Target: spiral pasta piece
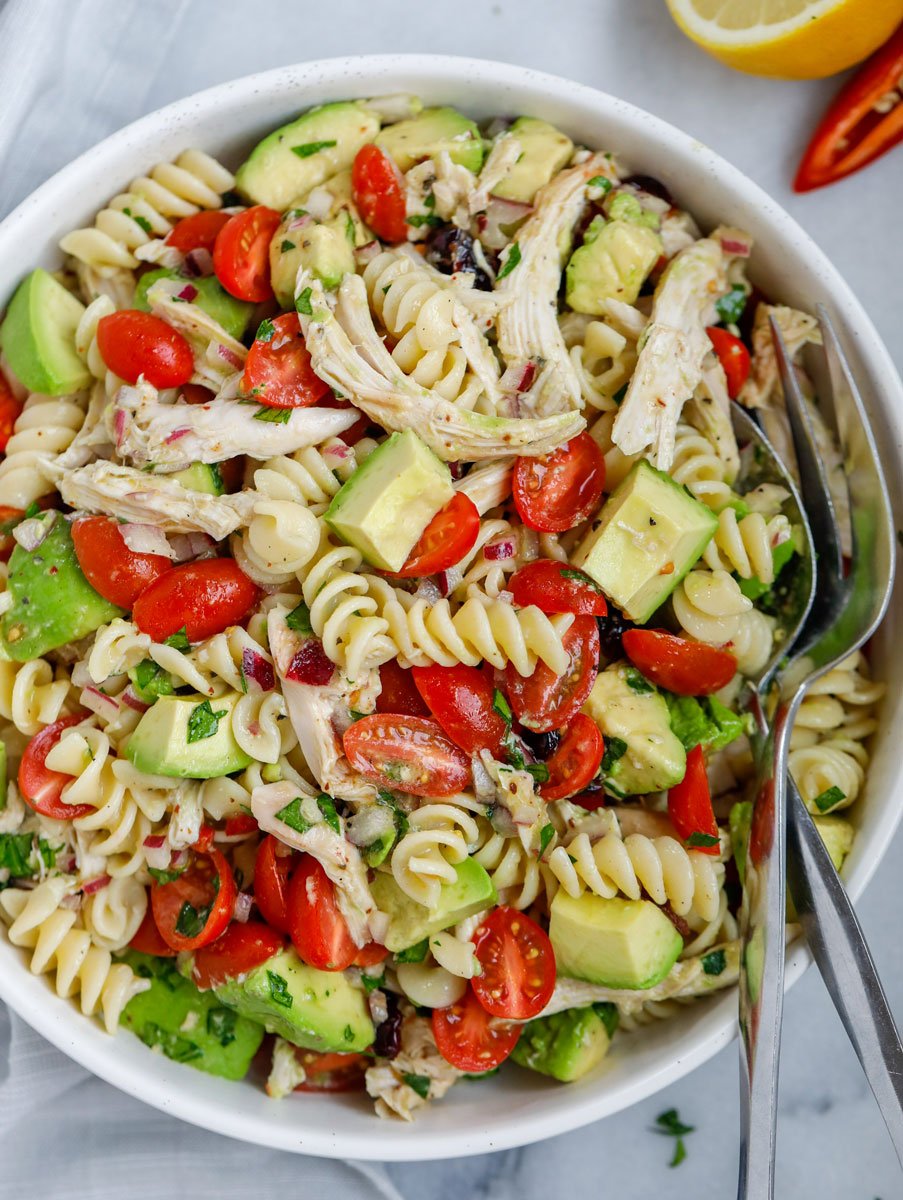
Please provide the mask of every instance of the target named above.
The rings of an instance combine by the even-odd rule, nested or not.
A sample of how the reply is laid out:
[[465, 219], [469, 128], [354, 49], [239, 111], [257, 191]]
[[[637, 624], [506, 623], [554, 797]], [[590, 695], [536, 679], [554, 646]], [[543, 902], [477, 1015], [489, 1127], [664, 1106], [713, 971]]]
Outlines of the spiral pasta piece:
[[35, 735], [42, 727], [54, 722], [63, 714], [70, 688], [68, 677], [55, 678], [52, 666], [45, 659], [36, 659], [25, 663], [18, 663], [0, 660], [0, 717], [12, 723], [19, 732], [27, 736]]
[[132, 877], [112, 878], [109, 883], [86, 898], [81, 909], [82, 921], [95, 945], [112, 952], [124, 949], [135, 935], [147, 911], [147, 888]]
[[739, 668], [744, 674], [753, 675], [763, 667], [771, 654], [773, 643], [773, 627], [766, 615], [754, 608], [752, 602], [743, 595], [736, 580], [723, 569], [712, 570], [694, 569], [683, 580], [672, 595], [673, 612], [682, 629], [695, 640], [718, 646], [728, 646], [736, 656]]
[[101, 1014], [107, 1033], [115, 1034], [123, 1010], [131, 998], [149, 988], [150, 981], [138, 979], [126, 963], [114, 963], [109, 950], [95, 943], [90, 932], [82, 926], [79, 914], [73, 909], [60, 907], [60, 902], [74, 889], [74, 882], [63, 875], [49, 879], [32, 890], [9, 888], [0, 893], [0, 915], [8, 925], [8, 937], [12, 944], [32, 951], [28, 969], [34, 974], [54, 974], [54, 984], [57, 995], [63, 998], [78, 996], [83, 1015]]
[[739, 519], [733, 507], [728, 506], [719, 513], [717, 529], [703, 554], [703, 560], [711, 570], [725, 570], [746, 579], [755, 578], [768, 587], [775, 579], [773, 552], [777, 546], [791, 537], [791, 528], [787, 517], [780, 513], [768, 521], [761, 513], [751, 512]]
[[483, 844], [471, 855], [488, 873], [499, 896], [499, 901], [519, 910], [528, 909], [539, 899], [543, 891], [543, 881], [539, 862], [536, 856], [527, 852], [518, 837], [505, 837], [490, 828]]
[[686, 486], [694, 497], [719, 513], [730, 501], [734, 495], [730, 485], [731, 468], [721, 455], [713, 442], [701, 432], [688, 424], [682, 422], [677, 426], [674, 455], [670, 472], [675, 481]]
[[591, 408], [604, 412], [617, 410], [616, 393], [628, 382], [635, 368], [637, 356], [636, 342], [603, 321], [588, 318], [582, 314], [567, 313], [559, 318], [559, 324], [580, 389], [584, 403]]
[[185, 150], [173, 163], [158, 164], [148, 175], [133, 180], [127, 191], [114, 197], [105, 208], [98, 213], [93, 226], [69, 232], [60, 241], [61, 250], [103, 274], [124, 268], [133, 270], [140, 265], [135, 252], [154, 237], [163, 238], [170, 232], [176, 221], [202, 210], [221, 208], [223, 194], [233, 187], [234, 177], [212, 157], [197, 149]]
[[396, 845], [391, 855], [391, 870], [396, 883], [412, 899], [429, 909], [438, 902], [442, 885], [454, 882], [457, 877], [454, 867], [467, 858], [470, 846], [477, 844], [479, 833], [475, 820], [461, 808], [449, 803], [435, 803], [422, 806], [409, 816], [409, 829]]
[[55, 485], [42, 472], [42, 465], [52, 461], [66, 450], [75, 438], [85, 419], [85, 403], [75, 397], [55, 397], [33, 394], [27, 400], [14, 426], [14, 431], [7, 444], [5, 457], [0, 464], [0, 493], [5, 504], [24, 510], [42, 497], [51, 493]]
[[102, 294], [92, 301], [85, 310], [76, 328], [75, 335], [75, 350], [84, 361], [93, 377], [102, 383], [107, 397], [112, 397], [121, 385], [123, 381], [107, 367], [100, 352], [97, 340], [97, 328], [100, 320], [116, 311], [116, 305], [108, 295]]

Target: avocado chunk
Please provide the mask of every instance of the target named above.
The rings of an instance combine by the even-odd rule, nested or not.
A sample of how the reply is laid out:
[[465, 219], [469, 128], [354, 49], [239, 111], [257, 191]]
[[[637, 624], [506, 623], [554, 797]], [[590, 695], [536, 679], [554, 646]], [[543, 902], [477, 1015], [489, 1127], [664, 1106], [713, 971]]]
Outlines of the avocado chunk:
[[236, 174], [236, 189], [253, 204], [262, 204], [283, 212], [297, 199], [338, 172], [350, 167], [359, 149], [375, 139], [380, 127], [380, 119], [357, 102], [343, 101], [316, 107], [271, 133], [258, 144]]
[[610, 1048], [612, 1034], [617, 1025], [618, 1015], [614, 1005], [600, 1005], [568, 1010], [530, 1021], [524, 1027], [510, 1058], [522, 1066], [564, 1082], [572, 1082], [587, 1074], [601, 1062]]
[[21, 283], [10, 302], [5, 319], [0, 326], [0, 349], [6, 356], [12, 370], [29, 391], [57, 396], [71, 394], [89, 386], [91, 375], [85, 363], [75, 351], [75, 330], [86, 307], [46, 270], [38, 267]]
[[225, 488], [218, 463], [209, 464], [196, 462], [171, 476], [187, 489], [217, 496], [224, 494]]
[[372, 1044], [375, 1034], [364, 990], [352, 985], [342, 973], [322, 971], [303, 964], [294, 949], [288, 949], [271, 958], [242, 978], [229, 981], [214, 989], [217, 999], [243, 1016], [261, 1023], [268, 1032], [274, 1033], [297, 1046], [322, 1052], [361, 1052]]
[[540, 187], [544, 186], [569, 160], [574, 149], [573, 142], [562, 132], [544, 120], [531, 117], [521, 116], [511, 125], [510, 133], [519, 141], [521, 148], [520, 157], [492, 192], [499, 197], [523, 203], [531, 203]]
[[138, 1036], [145, 1044], [170, 1058], [211, 1074], [232, 1080], [240, 1080], [245, 1076], [265, 1034], [263, 1025], [240, 1015], [220, 1001], [212, 991], [202, 992], [178, 973], [174, 959], [155, 957], [130, 951], [123, 958], [139, 976], [150, 981], [150, 989], [132, 998], [123, 1011], [119, 1022]]
[[599, 673], [583, 710], [598, 726], [605, 738], [608, 762], [605, 786], [615, 795], [646, 794], [663, 791], [680, 783], [686, 772], [686, 750], [671, 728], [669, 709], [664, 697], [634, 668], [617, 662]]
[[283, 308], [294, 309], [296, 280], [300, 269], [308, 269], [328, 290], [338, 287], [345, 275], [354, 273], [356, 269], [354, 253], [355, 237], [355, 223], [347, 207], [325, 222], [319, 222], [308, 216], [303, 218], [289, 217], [277, 230], [270, 244], [271, 283], [278, 302]]
[[439, 900], [434, 908], [428, 909], [408, 897], [396, 884], [391, 874], [378, 871], [371, 885], [372, 894], [378, 908], [389, 916], [389, 928], [384, 943], [391, 952], [402, 951], [497, 902], [497, 895], [491, 880], [484, 868], [473, 859], [469, 858], [455, 865], [456, 881], [442, 885]]
[[645, 990], [656, 985], [667, 976], [683, 949], [683, 939], [665, 913], [651, 901], [601, 897], [588, 892], [575, 899], [560, 889], [551, 905], [549, 933], [559, 974], [615, 989]]
[[160, 279], [184, 279], [186, 287], [193, 287], [197, 293], [192, 301], [223, 328], [232, 338], [239, 339], [245, 334], [256, 305], [231, 296], [213, 276], [187, 279], [177, 272], [164, 268], [146, 272], [141, 276], [134, 293], [133, 306], [140, 311], [151, 311], [146, 293]]
[[568, 304], [574, 311], [594, 315], [606, 315], [606, 300], [613, 299], [634, 304], [645, 280], [663, 252], [662, 242], [658, 234], [646, 224], [622, 219], [607, 220], [597, 215], [588, 227], [582, 245], [575, 250], [566, 268], [566, 295]]
[[32, 552], [17, 544], [10, 556], [7, 590], [14, 601], [3, 617], [0, 626], [0, 654], [15, 661], [24, 662], [40, 657], [49, 651], [84, 637], [101, 626], [124, 614], [123, 610], [103, 598], [89, 583], [82, 572], [75, 553], [69, 522], [58, 512], [51, 510], [33, 518], [50, 528], [43, 540]]
[[813, 819], [816, 827], [823, 841], [835, 868], [839, 872], [852, 846], [855, 834], [853, 826], [842, 817], [830, 815], [826, 816], [815, 815]]
[[591, 576], [611, 601], [634, 622], [643, 623], [665, 601], [703, 553], [717, 527], [718, 517], [666, 474], [653, 468], [646, 460], [640, 460], [608, 498], [573, 557], [573, 565]]
[[246, 768], [253, 760], [238, 745], [232, 731], [232, 714], [240, 697], [233, 693], [209, 699], [200, 696], [162, 695], [142, 717], [128, 741], [125, 754], [138, 769], [151, 774], [199, 779], [220, 777]]
[[393, 434], [366, 458], [336, 494], [323, 518], [339, 537], [359, 550], [371, 564], [388, 571], [399, 572], [431, 519], [451, 500], [454, 492], [449, 468], [410, 429]]
[[480, 170], [483, 160], [483, 144], [477, 125], [452, 107], [425, 108], [419, 115], [385, 127], [376, 138], [376, 143], [390, 154], [403, 173], [417, 163], [429, 158], [438, 156], [443, 151], [447, 152], [452, 161], [476, 173]]

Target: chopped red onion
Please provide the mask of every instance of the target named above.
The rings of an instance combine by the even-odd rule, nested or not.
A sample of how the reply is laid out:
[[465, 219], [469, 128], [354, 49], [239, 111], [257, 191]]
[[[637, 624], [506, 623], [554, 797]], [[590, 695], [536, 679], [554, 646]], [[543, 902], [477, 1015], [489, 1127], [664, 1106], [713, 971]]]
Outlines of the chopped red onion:
[[145, 858], [148, 866], [154, 870], [165, 871], [170, 868], [172, 861], [172, 849], [165, 835], [159, 838], [161, 845], [147, 845], [151, 839], [146, 839], [144, 844]]
[[490, 195], [485, 213], [480, 215], [478, 223], [481, 243], [493, 250], [502, 250], [511, 240], [513, 231], [532, 211], [532, 205], [502, 198], [494, 195]]
[[504, 604], [512, 606], [514, 605], [514, 595], [509, 591], [503, 590], [498, 593], [498, 601]]
[[354, 253], [356, 262], [362, 266], [366, 265], [374, 259], [381, 251], [381, 247], [379, 242], [375, 240], [355, 248]]
[[437, 586], [442, 598], [446, 598], [450, 595], [453, 588], [450, 577], [450, 571], [439, 571], [436, 576]]
[[447, 464], [449, 468], [450, 473], [453, 480], [458, 480], [462, 479], [463, 469], [461, 462], [457, 461], [452, 461]]
[[87, 896], [91, 895], [107, 886], [111, 881], [111, 876], [104, 874], [84, 883], [81, 888], [82, 893]]
[[243, 892], [239, 892], [236, 897], [233, 912], [233, 918], [240, 923], [247, 923], [250, 916], [253, 903], [253, 896], [249, 893]]
[[499, 541], [491, 542], [485, 545], [483, 549], [484, 558], [488, 561], [503, 561], [514, 557], [515, 553], [515, 546], [513, 541], [509, 539]]
[[158, 849], [163, 847], [166, 843], [166, 835], [149, 835], [144, 839], [143, 846], [149, 849]]
[[332, 210], [334, 202], [334, 196], [326, 187], [320, 186], [313, 189], [306, 197], [304, 203], [309, 216], [317, 220], [324, 220], [328, 218]]
[[172, 856], [171, 865], [173, 869], [181, 869], [187, 865], [189, 857], [188, 849], [180, 849]]
[[431, 579], [427, 577], [421, 579], [414, 594], [416, 598], [426, 600], [431, 606], [440, 600], [444, 596], [439, 585]]
[[317, 686], [326, 686], [332, 679], [335, 667], [327, 656], [319, 639], [308, 638], [293, 657], [286, 673], [288, 679], [301, 683]]
[[313, 223], [313, 219], [307, 212], [302, 215], [292, 218], [288, 223], [286, 227], [286, 233], [295, 232]]
[[212, 254], [206, 248], [200, 247], [190, 251], [186, 256], [183, 264], [188, 273], [196, 277], [208, 277], [213, 275], [214, 271]]
[[741, 257], [749, 257], [751, 250], [751, 244], [747, 241], [742, 240], [735, 238], [721, 238], [721, 245], [722, 249], [725, 253]]
[[170, 433], [165, 439], [165, 444], [170, 444], [179, 440], [192, 432], [191, 427], [182, 427]]
[[121, 408], [117, 408], [114, 417], [114, 429], [117, 446], [121, 445], [125, 432], [127, 418], [125, 410]]
[[272, 663], [260, 653], [247, 646], [242, 652], [242, 670], [246, 678], [253, 681], [262, 691], [274, 690], [275, 685], [275, 673]]
[[119, 698], [124, 705], [136, 712], [143, 713], [147, 711], [150, 706], [138, 698], [130, 684], [120, 695]]
[[198, 295], [198, 289], [191, 284], [187, 284], [177, 295], [177, 299], [189, 302], [195, 300]]
[[118, 714], [120, 706], [116, 699], [104, 693], [92, 685], [83, 689], [78, 700], [82, 706], [97, 714], [110, 719]]
[[509, 367], [500, 378], [500, 388], [505, 393], [519, 394], [529, 391], [535, 379], [536, 365], [534, 361], [530, 360], [526, 364]]
[[217, 355], [230, 365], [239, 370], [243, 367], [244, 363], [243, 357], [234, 351], [229, 347], [221, 343], [217, 343], [216, 348]]
[[43, 542], [49, 533], [55, 522], [57, 514], [53, 509], [42, 518], [34, 517], [20, 521], [12, 530], [14, 539], [28, 552], [36, 550]]
[[173, 559], [179, 563], [195, 558], [213, 549], [216, 544], [213, 538], [206, 534], [197, 532], [186, 534], [177, 534], [172, 536], [169, 543]]
[[133, 553], [157, 555], [171, 559], [173, 555], [171, 548], [164, 532], [157, 527], [149, 524], [125, 523], [119, 526], [119, 531], [126, 545]]

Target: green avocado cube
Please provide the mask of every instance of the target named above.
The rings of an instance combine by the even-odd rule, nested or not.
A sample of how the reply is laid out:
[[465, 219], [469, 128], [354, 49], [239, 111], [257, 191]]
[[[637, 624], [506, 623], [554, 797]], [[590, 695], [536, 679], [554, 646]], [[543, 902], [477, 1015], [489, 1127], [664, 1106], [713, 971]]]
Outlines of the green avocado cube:
[[292, 223], [291, 217], [278, 228], [270, 244], [271, 283], [278, 302], [282, 308], [294, 309], [296, 281], [300, 270], [307, 269], [329, 289], [337, 288], [346, 274], [355, 274], [356, 264], [354, 253], [355, 237], [355, 223], [348, 208], [344, 208], [334, 217], [320, 223], [308, 217], [308, 223], [298, 228], [288, 228]]
[[[222, 327], [225, 332], [235, 339], [239, 339], [244, 335], [255, 309], [255, 305], [231, 296], [214, 276], [184, 279], [185, 286], [193, 288], [197, 294], [191, 302], [195, 304]], [[147, 272], [141, 276], [135, 290], [133, 306], [140, 311], [151, 311], [147, 296], [149, 289], [160, 279], [183, 279], [176, 271], [163, 268]]]
[[378, 871], [371, 885], [371, 891], [378, 908], [389, 916], [389, 928], [383, 944], [392, 952], [402, 951], [496, 903], [497, 895], [491, 880], [484, 868], [473, 859], [469, 858], [454, 866], [457, 878], [454, 882], [441, 885], [439, 901], [430, 910], [410, 898], [399, 888], [391, 874]]
[[617, 1009], [612, 1005], [600, 1005], [568, 1010], [528, 1022], [523, 1028], [520, 1038], [511, 1055], [513, 1060], [522, 1066], [564, 1082], [572, 1082], [587, 1074], [601, 1062], [610, 1048], [612, 1033], [617, 1024]]
[[303, 963], [292, 948], [273, 957], [244, 976], [227, 982], [214, 989], [218, 1000], [243, 1016], [261, 1023], [267, 1030], [298, 1046], [322, 1052], [361, 1052], [372, 1044], [375, 1034], [365, 993], [362, 988], [356, 987], [340, 972], [321, 971]]
[[553, 176], [567, 164], [574, 149], [572, 140], [548, 122], [533, 117], [521, 116], [511, 126], [510, 133], [520, 143], [520, 156], [493, 190], [493, 195], [523, 203], [531, 203], [540, 187], [549, 182]]
[[602, 217], [596, 217], [587, 231], [583, 244], [575, 250], [566, 268], [566, 301], [574, 311], [592, 315], [607, 314], [606, 302], [611, 299], [634, 305], [647, 277], [663, 252], [662, 242], [658, 234], [647, 225], [618, 219], [605, 222]]
[[376, 143], [390, 154], [403, 173], [419, 162], [437, 156], [445, 150], [453, 162], [465, 167], [475, 173], [479, 172], [483, 161], [483, 144], [477, 124], [452, 107], [436, 107], [425, 109], [418, 115], [385, 127], [376, 138]]
[[835, 868], [839, 872], [852, 846], [855, 834], [854, 828], [850, 822], [839, 816], [830, 815], [822, 816], [815, 815], [813, 819], [816, 827], [823, 841]]
[[718, 517], [669, 476], [643, 460], [637, 463], [606, 501], [572, 558], [573, 565], [591, 576], [608, 598], [633, 621], [644, 624], [696, 563], [718, 526]]
[[199, 696], [162, 695], [142, 717], [128, 741], [125, 752], [129, 760], [140, 770], [150, 774], [198, 779], [221, 777], [246, 768], [254, 760], [239, 747], [232, 731], [232, 719], [235, 707], [240, 697], [236, 694], [226, 694], [212, 699]]
[[15, 661], [24, 662], [40, 657], [49, 651], [80, 639], [117, 617], [124, 616], [124, 611], [103, 598], [89, 583], [82, 572], [75, 553], [69, 522], [57, 511], [48, 511], [33, 519], [50, 528], [44, 539], [33, 551], [16, 544], [10, 559], [7, 589], [13, 602], [0, 622], [0, 654]]
[[5, 355], [13, 372], [30, 391], [50, 395], [67, 395], [88, 387], [91, 382], [90, 371], [75, 349], [75, 331], [86, 307], [45, 269], [39, 268], [26, 277], [14, 294], [0, 328], [0, 349]]
[[179, 974], [173, 959], [156, 957], [129, 951], [123, 957], [139, 977], [150, 980], [150, 988], [129, 1000], [120, 1018], [120, 1023], [133, 1032], [147, 1045], [174, 1060], [226, 1079], [239, 1080], [244, 1077], [263, 1039], [264, 1029], [261, 1024], [245, 1018], [223, 1004], [212, 991], [201, 992], [193, 983]]
[[449, 468], [408, 428], [393, 434], [366, 458], [337, 493], [323, 516], [325, 521], [342, 540], [357, 548], [370, 564], [394, 573], [400, 570], [432, 518], [452, 499], [454, 492]]
[[661, 982], [669, 973], [683, 949], [683, 939], [666, 914], [651, 901], [601, 897], [587, 892], [575, 899], [561, 889], [551, 904], [549, 935], [554, 951], [558, 973], [612, 989], [646, 990]]

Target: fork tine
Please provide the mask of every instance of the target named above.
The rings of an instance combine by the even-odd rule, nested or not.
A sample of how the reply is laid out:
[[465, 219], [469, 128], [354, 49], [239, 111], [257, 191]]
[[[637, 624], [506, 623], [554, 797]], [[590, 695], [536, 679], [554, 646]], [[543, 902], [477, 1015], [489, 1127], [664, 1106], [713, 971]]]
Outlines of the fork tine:
[[843, 559], [839, 526], [829, 487], [827, 474], [818, 449], [807, 405], [800, 389], [794, 368], [776, 320], [771, 315], [770, 324], [789, 423], [799, 466], [801, 493], [820, 562], [826, 569], [827, 578], [843, 579]]

